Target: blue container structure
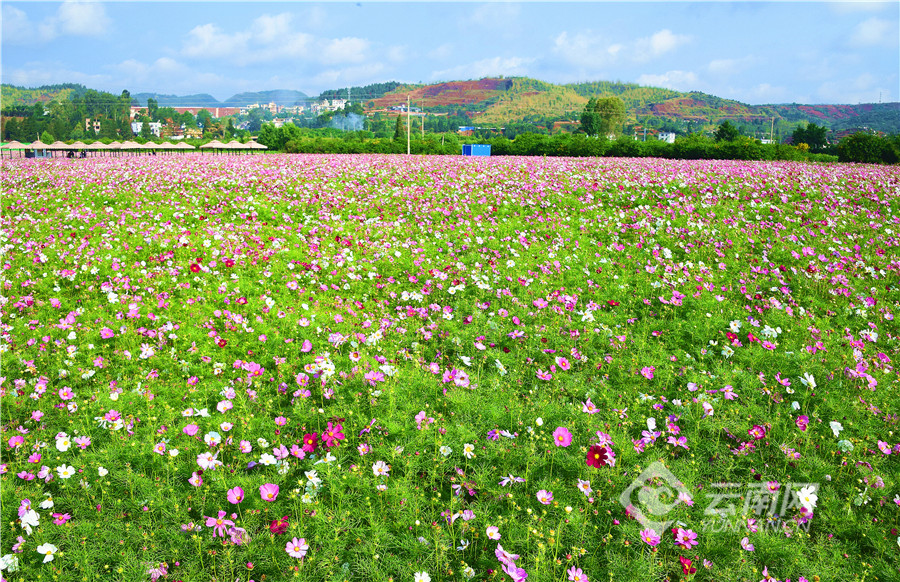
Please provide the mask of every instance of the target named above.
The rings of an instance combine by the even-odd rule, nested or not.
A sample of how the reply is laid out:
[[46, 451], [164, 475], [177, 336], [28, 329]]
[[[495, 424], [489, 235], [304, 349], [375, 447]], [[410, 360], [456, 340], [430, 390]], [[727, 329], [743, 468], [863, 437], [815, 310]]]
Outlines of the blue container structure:
[[491, 156], [491, 144], [462, 144], [462, 156]]

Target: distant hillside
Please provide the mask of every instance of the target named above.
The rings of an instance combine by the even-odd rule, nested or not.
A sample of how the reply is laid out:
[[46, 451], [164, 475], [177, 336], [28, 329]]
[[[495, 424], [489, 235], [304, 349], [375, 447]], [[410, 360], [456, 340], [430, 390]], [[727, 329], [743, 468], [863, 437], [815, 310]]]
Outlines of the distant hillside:
[[467, 111], [483, 111], [492, 99], [497, 99], [511, 88], [513, 84], [512, 79], [494, 79], [487, 78], [475, 81], [457, 81], [427, 85], [402, 85], [380, 97], [367, 101], [371, 108], [387, 108], [401, 104], [406, 105], [408, 95], [411, 101], [415, 102], [414, 107], [424, 108], [429, 110], [441, 108], [461, 108]]
[[[789, 135], [799, 123], [812, 122], [836, 131], [865, 127], [888, 133], [900, 133], [900, 103], [836, 105], [771, 104], [754, 106], [700, 92], [683, 92], [629, 83], [602, 81], [558, 85], [524, 77], [513, 77], [444, 82], [425, 85], [402, 84], [394, 81], [349, 88], [350, 101], [361, 102], [367, 112], [405, 106], [409, 95], [413, 106], [429, 113], [445, 113], [485, 126], [518, 126], [520, 131], [527, 131], [527, 127], [566, 127], [574, 129], [587, 100], [592, 97], [617, 96], [625, 101], [629, 126], [642, 126], [681, 133], [709, 130], [726, 119], [739, 123], [747, 135], [769, 135], [772, 128], [781, 136]], [[140, 93], [132, 98], [144, 106], [151, 96], [162, 106], [222, 107], [274, 102], [281, 106], [291, 106], [312, 101], [305, 93], [295, 90], [272, 90], [236, 94], [223, 103], [208, 94], [182, 96]], [[75, 83], [31, 88], [2, 85], [2, 109], [29, 107], [35, 103], [78, 98], [89, 90]], [[323, 91], [319, 99], [346, 98], [348, 88]]]
[[151, 93], [140, 93], [132, 95], [132, 99], [137, 101], [140, 106], [147, 106], [147, 100], [151, 98], [155, 99], [159, 107], [221, 107], [222, 105], [212, 96], [208, 94], [198, 94], [182, 96]]
[[348, 94], [351, 102], [366, 102], [381, 97], [385, 94], [394, 90], [403, 84], [395, 81], [378, 83], [362, 86], [356, 86], [347, 88], [326, 90], [319, 95], [318, 100], [348, 99]]
[[268, 90], [270, 91], [250, 92], [246, 92], [234, 95], [225, 101], [223, 105], [234, 107], [243, 106], [256, 103], [265, 104], [273, 102], [280, 106], [292, 106], [306, 103], [309, 99], [305, 93], [294, 90]]
[[65, 100], [75, 96], [85, 95], [87, 87], [80, 84], [63, 84], [47, 85], [35, 88], [28, 88], [5, 84], [0, 87], [0, 108], [4, 109], [17, 105], [33, 105], [40, 102], [45, 103], [55, 100]]

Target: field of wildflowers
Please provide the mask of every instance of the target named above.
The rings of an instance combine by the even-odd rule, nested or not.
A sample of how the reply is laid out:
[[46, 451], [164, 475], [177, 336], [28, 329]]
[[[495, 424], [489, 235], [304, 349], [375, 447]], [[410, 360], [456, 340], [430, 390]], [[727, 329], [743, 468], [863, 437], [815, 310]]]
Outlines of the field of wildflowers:
[[900, 167], [728, 161], [276, 155], [236, 157], [193, 157], [2, 161], [1, 353], [2, 576], [9, 581], [207, 581], [679, 580], [897, 580], [900, 575], [900, 461], [898, 359]]

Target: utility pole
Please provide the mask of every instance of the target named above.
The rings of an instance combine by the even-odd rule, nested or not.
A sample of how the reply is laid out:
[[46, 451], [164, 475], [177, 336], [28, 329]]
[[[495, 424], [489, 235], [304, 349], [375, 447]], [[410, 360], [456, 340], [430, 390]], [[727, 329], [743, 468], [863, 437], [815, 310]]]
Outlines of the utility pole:
[[772, 117], [771, 123], [770, 136], [770, 142], [774, 143], [774, 125], [775, 117]]
[[408, 94], [407, 103], [407, 155], [410, 155], [411, 151], [410, 150], [411, 122], [410, 96]]

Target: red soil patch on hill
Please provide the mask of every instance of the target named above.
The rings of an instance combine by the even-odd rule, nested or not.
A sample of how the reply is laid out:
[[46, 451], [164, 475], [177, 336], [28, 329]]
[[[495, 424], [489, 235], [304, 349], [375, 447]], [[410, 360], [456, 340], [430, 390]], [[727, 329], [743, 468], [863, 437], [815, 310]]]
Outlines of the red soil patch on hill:
[[376, 99], [372, 100], [376, 108], [385, 108], [398, 105], [405, 104], [407, 95], [418, 105], [431, 106], [463, 105], [475, 103], [492, 98], [508, 90], [512, 84], [512, 80], [502, 79], [482, 79], [475, 81], [457, 81], [426, 86], [410, 90], [401, 88]]

